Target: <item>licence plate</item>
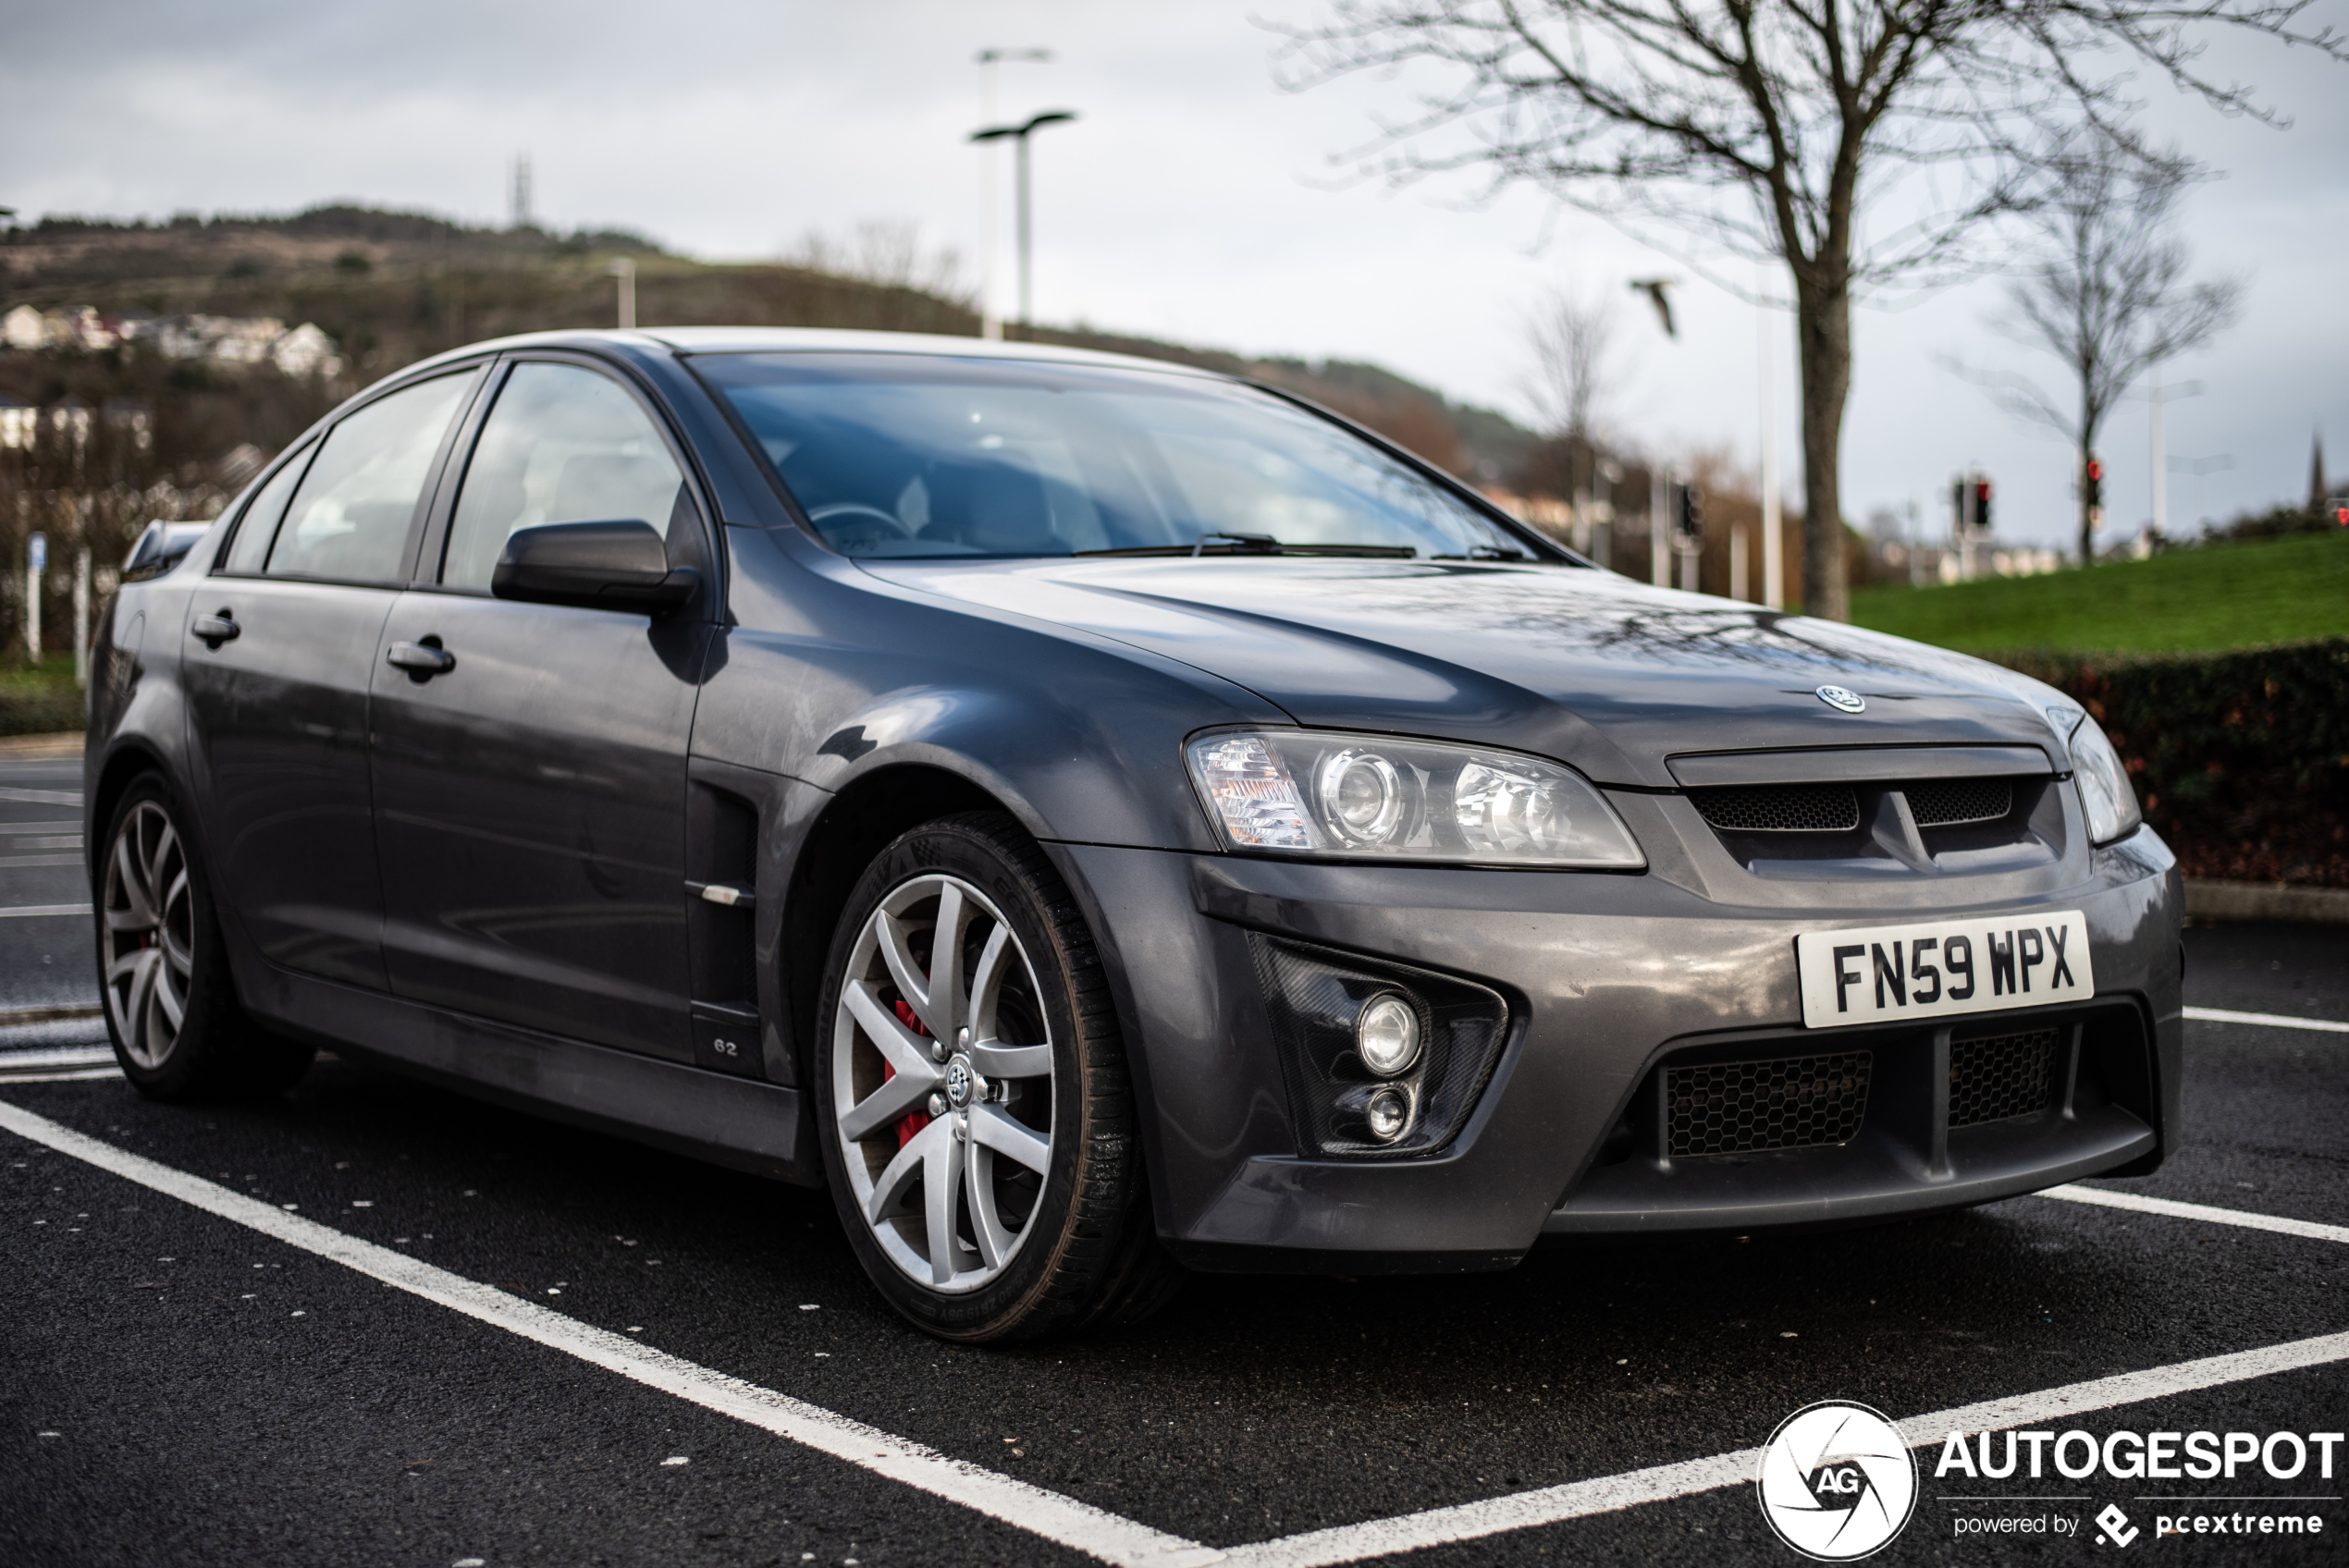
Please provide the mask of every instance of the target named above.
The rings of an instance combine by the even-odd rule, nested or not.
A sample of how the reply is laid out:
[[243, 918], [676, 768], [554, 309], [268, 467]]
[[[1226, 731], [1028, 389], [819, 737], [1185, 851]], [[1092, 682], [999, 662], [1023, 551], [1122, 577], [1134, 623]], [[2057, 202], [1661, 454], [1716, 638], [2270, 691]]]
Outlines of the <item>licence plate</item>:
[[2085, 917], [2077, 911], [2053, 911], [1801, 934], [1796, 938], [1804, 1024], [1813, 1027], [1914, 1020], [2087, 999], [2096, 995]]

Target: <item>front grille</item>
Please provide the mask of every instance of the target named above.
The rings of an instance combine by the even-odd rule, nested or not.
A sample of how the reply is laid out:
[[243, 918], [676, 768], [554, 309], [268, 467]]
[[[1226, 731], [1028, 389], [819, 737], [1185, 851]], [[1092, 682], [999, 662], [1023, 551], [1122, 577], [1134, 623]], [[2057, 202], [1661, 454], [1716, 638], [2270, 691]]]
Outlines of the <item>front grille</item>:
[[1950, 1093], [1948, 1125], [1953, 1129], [2042, 1112], [2050, 1101], [2060, 1035], [2055, 1028], [1969, 1038], [1953, 1038], [1950, 1045]]
[[1873, 1053], [1863, 1052], [1667, 1068], [1666, 1086], [1669, 1155], [1679, 1157], [1746, 1153], [1843, 1144], [1858, 1132], [1865, 1109]]
[[1923, 828], [1989, 822], [2005, 817], [2013, 809], [2012, 783], [2004, 779], [1964, 778], [1908, 785], [1902, 788], [1917, 827]]
[[1716, 829], [1737, 832], [1839, 832], [1853, 830], [1860, 821], [1856, 790], [1850, 785], [1789, 785], [1702, 790], [1691, 793], [1703, 816]]

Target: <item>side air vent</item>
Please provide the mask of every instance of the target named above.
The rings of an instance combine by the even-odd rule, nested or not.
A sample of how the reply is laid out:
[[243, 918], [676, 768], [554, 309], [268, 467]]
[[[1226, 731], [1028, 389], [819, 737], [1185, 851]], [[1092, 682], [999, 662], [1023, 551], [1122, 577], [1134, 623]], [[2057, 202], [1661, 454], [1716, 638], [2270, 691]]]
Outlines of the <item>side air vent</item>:
[[1787, 785], [1711, 789], [1691, 791], [1691, 796], [1707, 823], [1722, 832], [1848, 833], [1859, 825], [1859, 807], [1856, 790], [1851, 785]]
[[1991, 778], [1966, 778], [1904, 785], [1903, 790], [1917, 826], [1921, 828], [1960, 826], [1995, 821], [2009, 815], [2014, 807], [2014, 790], [2010, 780]]
[[1957, 1128], [2040, 1113], [2048, 1106], [2054, 1087], [2054, 1071], [2060, 1039], [2058, 1029], [2043, 1029], [1950, 1040], [1950, 1090], [1948, 1126]]
[[1858, 1052], [1666, 1069], [1667, 1152], [1674, 1158], [1759, 1152], [1844, 1144], [1857, 1134], [1865, 1111], [1873, 1053]]

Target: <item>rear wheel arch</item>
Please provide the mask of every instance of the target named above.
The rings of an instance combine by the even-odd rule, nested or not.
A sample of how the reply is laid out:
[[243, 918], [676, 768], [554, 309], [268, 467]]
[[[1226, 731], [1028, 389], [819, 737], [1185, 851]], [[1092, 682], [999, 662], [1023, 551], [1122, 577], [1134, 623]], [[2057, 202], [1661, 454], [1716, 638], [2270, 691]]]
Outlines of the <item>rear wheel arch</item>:
[[[192, 818], [188, 791], [181, 787], [157, 753], [143, 741], [133, 741], [119, 744], [105, 762], [88, 812], [88, 830], [84, 841], [93, 876], [101, 867], [107, 830], [122, 796], [140, 777], [151, 772], [159, 776], [169, 791], [181, 805], [183, 818]], [[201, 851], [202, 830], [188, 819], [181, 828], [195, 839]]]

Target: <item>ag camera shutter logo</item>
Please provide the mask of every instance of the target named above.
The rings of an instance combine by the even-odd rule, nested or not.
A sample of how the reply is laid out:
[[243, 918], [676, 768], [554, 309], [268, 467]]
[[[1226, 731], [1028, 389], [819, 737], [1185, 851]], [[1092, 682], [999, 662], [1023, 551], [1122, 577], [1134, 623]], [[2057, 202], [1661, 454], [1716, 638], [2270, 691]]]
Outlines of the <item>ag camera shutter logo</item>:
[[1781, 1423], [1764, 1449], [1758, 1488], [1763, 1515], [1777, 1537], [1791, 1549], [1816, 1561], [1840, 1562], [1867, 1557], [1893, 1539], [1911, 1518], [1919, 1488], [1916, 1467], [1904, 1439], [1888, 1419], [1870, 1407], [1841, 1402], [1820, 1402], [1799, 1410]]

